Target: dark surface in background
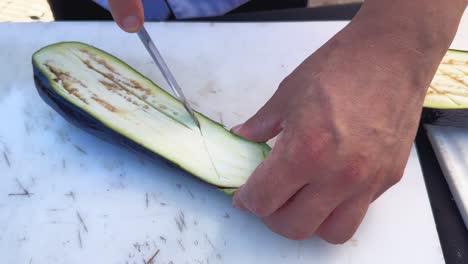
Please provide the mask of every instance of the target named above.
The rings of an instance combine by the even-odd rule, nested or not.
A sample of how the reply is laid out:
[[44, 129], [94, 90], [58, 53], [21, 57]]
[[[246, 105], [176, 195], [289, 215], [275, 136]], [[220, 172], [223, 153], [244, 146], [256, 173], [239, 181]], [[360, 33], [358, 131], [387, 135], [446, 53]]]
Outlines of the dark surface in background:
[[[91, 0], [48, 0], [50, 6], [52, 10], [55, 20], [111, 20], [112, 18], [109, 12]], [[261, 11], [306, 7], [307, 3], [307, 0], [252, 0], [231, 12], [232, 13], [241, 13]]]
[[422, 122], [429, 124], [435, 125], [446, 126], [451, 126], [461, 128], [468, 128], [468, 112], [464, 109], [440, 109], [424, 108], [422, 114], [422, 119], [421, 117]]
[[[253, 0], [223, 16], [180, 20], [176, 21], [223, 21], [227, 22], [231, 21], [235, 22], [242, 21], [304, 21], [337, 20], [350, 20], [360, 8], [361, 4], [353, 4], [310, 8], [306, 8], [307, 4], [307, 0]], [[90, 0], [48, 0], [52, 10], [55, 20], [59, 21], [68, 20], [112, 20], [111, 14], [106, 10], [97, 4]], [[174, 21], [173, 16], [169, 20]]]
[[106, 10], [97, 4], [90, 0], [48, 0], [50, 6], [54, 17], [56, 21], [73, 20], [112, 20], [111, 14]]
[[[415, 141], [435, 221], [445, 260], [449, 264], [468, 264], [468, 231], [464, 224], [444, 177], [424, 129], [420, 127]], [[310, 21], [333, 20], [350, 20], [358, 11], [361, 5], [357, 4], [330, 7], [310, 8], [298, 8], [304, 7], [306, 1], [296, 0], [255, 0], [223, 16], [207, 18], [186, 20], [187, 21], [222, 21], [226, 22], [249, 21], [259, 22], [264, 21]], [[112, 18], [107, 11], [89, 0], [49, 0], [52, 5], [53, 13], [57, 20], [111, 20]]]
[[232, 12], [239, 13], [252, 12], [263, 11], [283, 9], [294, 8], [303, 8], [307, 6], [307, 0], [252, 0], [241, 6]]
[[223, 16], [187, 20], [190, 21], [237, 22], [241, 21], [252, 22], [297, 21], [324, 21], [351, 20], [361, 7], [361, 4], [347, 4], [349, 5], [329, 6], [310, 8], [290, 8], [279, 10], [276, 9], [268, 11], [260, 9], [256, 11], [240, 12], [237, 10]]
[[420, 161], [423, 174], [438, 232], [446, 263], [451, 264], [468, 264], [468, 230], [465, 225], [445, 179], [424, 128], [420, 125], [416, 139], [416, 146]]

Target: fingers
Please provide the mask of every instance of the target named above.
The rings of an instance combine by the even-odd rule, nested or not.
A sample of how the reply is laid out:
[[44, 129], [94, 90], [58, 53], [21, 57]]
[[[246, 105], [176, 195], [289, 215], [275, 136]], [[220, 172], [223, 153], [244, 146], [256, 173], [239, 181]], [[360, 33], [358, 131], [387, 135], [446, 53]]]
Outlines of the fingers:
[[125, 31], [130, 32], [136, 32], [140, 29], [143, 24], [144, 20], [144, 13], [142, 4], [141, 0], [108, 0], [109, 7], [113, 17], [116, 22], [119, 26], [121, 28]]
[[307, 184], [319, 186], [328, 179], [321, 171], [323, 169], [320, 164], [324, 157], [326, 148], [330, 146], [330, 140], [332, 136], [327, 132], [321, 132], [320, 129], [314, 129], [314, 137], [306, 136], [310, 133], [303, 133], [303, 131], [287, 130], [282, 131], [272, 151], [267, 158], [255, 170], [244, 185], [240, 187], [234, 196], [234, 207], [246, 209], [251, 212], [260, 217], [265, 217], [271, 214], [277, 210], [297, 192]]
[[319, 237], [328, 242], [334, 244], [342, 244], [351, 239], [361, 223], [374, 196], [374, 191], [369, 191], [357, 194], [350, 199], [340, 204], [320, 226], [316, 233]]
[[349, 240], [354, 234], [365, 215], [373, 195], [372, 192], [360, 193], [341, 203], [342, 197], [333, 192], [334, 188], [329, 188], [325, 191], [321, 190], [310, 185], [308, 185], [296, 194], [290, 201], [277, 211], [271, 215], [263, 218], [264, 223], [273, 231], [278, 234], [293, 240], [303, 240], [311, 237], [317, 235], [327, 242], [334, 244], [341, 244]]
[[260, 217], [268, 216], [280, 207], [291, 197], [304, 186], [305, 182], [304, 178], [294, 174], [291, 163], [285, 162], [283, 156], [287, 147], [286, 143], [287, 141], [282, 133], [279, 138], [274, 148], [268, 157], [256, 169], [243, 186], [236, 191], [233, 200], [234, 207], [245, 209]]
[[308, 185], [302, 189], [290, 200], [281, 208], [269, 216], [263, 218], [264, 223], [274, 232], [293, 240], [303, 240], [312, 236], [320, 225], [339, 203], [338, 195], [334, 194], [332, 189], [330, 187], [326, 190], [317, 186]]
[[240, 136], [255, 142], [265, 142], [274, 137], [278, 135], [283, 129], [282, 124], [282, 117], [284, 113], [284, 102], [281, 102], [287, 97], [282, 97], [281, 94], [284, 93], [280, 87], [270, 100], [253, 116], [244, 123], [233, 128], [232, 131]]

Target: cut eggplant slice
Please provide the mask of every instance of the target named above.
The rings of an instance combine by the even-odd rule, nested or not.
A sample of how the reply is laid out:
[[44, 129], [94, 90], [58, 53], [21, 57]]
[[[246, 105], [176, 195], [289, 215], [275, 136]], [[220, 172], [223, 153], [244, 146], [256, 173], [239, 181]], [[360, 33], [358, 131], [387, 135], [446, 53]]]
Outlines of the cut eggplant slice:
[[201, 124], [201, 130], [196, 126], [180, 102], [148, 79], [117, 58], [99, 49], [82, 43], [72, 42], [62, 42], [45, 47], [33, 54], [34, 79], [39, 93], [43, 99], [66, 119], [75, 125], [105, 140], [125, 147], [153, 158], [166, 160], [203, 181], [218, 187], [230, 194], [245, 182], [254, 170], [267, 156], [272, 149], [265, 143], [251, 142], [232, 133], [216, 122], [197, 112], [196, 114]]
[[427, 92], [421, 119], [422, 123], [427, 124], [460, 127], [468, 127], [468, 51], [449, 50], [444, 57], [440, 64]]

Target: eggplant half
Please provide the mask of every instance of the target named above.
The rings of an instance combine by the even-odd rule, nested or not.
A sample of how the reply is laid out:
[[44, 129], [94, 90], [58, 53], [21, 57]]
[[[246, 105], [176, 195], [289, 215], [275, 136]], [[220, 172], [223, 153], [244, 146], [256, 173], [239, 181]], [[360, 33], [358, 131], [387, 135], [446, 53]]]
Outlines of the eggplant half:
[[468, 127], [468, 51], [449, 50], [443, 58], [429, 87], [425, 99], [420, 123], [444, 126], [461, 127]]
[[32, 59], [35, 84], [41, 98], [51, 107], [72, 124], [104, 140], [124, 147], [153, 159], [163, 160], [183, 170], [205, 182], [221, 189], [230, 195], [246, 181], [257, 166], [267, 157], [271, 150], [270, 146], [265, 143], [251, 142], [232, 133], [220, 124], [198, 112], [194, 113], [200, 121], [201, 129], [196, 125], [180, 102], [150, 80], [116, 57], [97, 48], [86, 44], [75, 42], [61, 42], [44, 47], [33, 54]]

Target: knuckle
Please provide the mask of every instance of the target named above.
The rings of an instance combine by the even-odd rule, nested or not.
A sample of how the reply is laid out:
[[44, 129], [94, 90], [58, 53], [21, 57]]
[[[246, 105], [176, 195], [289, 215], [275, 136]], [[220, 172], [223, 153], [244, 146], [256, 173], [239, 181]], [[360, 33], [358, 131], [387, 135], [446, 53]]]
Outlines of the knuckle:
[[402, 171], [401, 173], [396, 173], [389, 177], [390, 179], [389, 178], [389, 183], [391, 186], [395, 185], [400, 182], [403, 176], [403, 175]]
[[315, 158], [319, 158], [325, 156], [325, 154], [328, 150], [330, 146], [330, 135], [327, 133], [321, 133], [313, 140], [311, 140], [311, 143], [309, 147], [310, 153], [309, 153], [311, 157]]
[[272, 207], [271, 207], [270, 203], [268, 203], [264, 202], [264, 199], [256, 198], [252, 198], [254, 199], [251, 199], [245, 203], [246, 207], [254, 214], [258, 217], [266, 217], [270, 215], [273, 211]]
[[267, 217], [263, 219], [263, 220], [270, 230], [275, 233], [290, 240], [301, 241], [308, 239], [314, 235], [313, 229], [308, 228], [307, 226], [300, 223], [296, 221], [284, 221], [284, 219], [273, 216], [271, 217]]
[[300, 149], [302, 153], [301, 157], [306, 161], [310, 163], [311, 160], [321, 160], [326, 154], [329, 150], [331, 145], [331, 134], [327, 132], [315, 132], [313, 133], [308, 133], [302, 136]]
[[365, 158], [361, 157], [357, 157], [352, 159], [346, 163], [345, 168], [343, 174], [343, 178], [344, 182], [348, 185], [356, 185], [362, 183], [368, 176], [368, 163]]
[[262, 206], [255, 206], [250, 210], [252, 210], [252, 214], [253, 213], [258, 217], [265, 217], [269, 216], [272, 212], [268, 207]]

